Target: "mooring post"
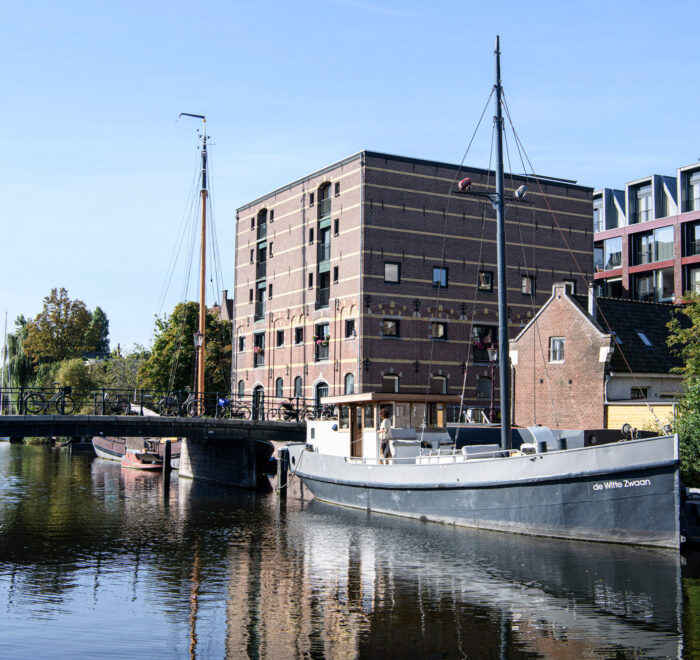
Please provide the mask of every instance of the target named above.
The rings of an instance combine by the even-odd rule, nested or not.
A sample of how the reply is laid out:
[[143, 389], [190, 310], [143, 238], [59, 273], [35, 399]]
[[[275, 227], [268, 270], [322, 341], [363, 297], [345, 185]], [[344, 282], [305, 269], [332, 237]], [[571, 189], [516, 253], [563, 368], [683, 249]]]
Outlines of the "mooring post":
[[286, 500], [288, 479], [289, 455], [289, 450], [285, 447], [278, 449], [278, 460], [277, 467], [278, 485], [277, 483], [279, 496]]
[[167, 438], [164, 442], [163, 461], [163, 467], [162, 471], [164, 476], [169, 476], [171, 469], [171, 440]]

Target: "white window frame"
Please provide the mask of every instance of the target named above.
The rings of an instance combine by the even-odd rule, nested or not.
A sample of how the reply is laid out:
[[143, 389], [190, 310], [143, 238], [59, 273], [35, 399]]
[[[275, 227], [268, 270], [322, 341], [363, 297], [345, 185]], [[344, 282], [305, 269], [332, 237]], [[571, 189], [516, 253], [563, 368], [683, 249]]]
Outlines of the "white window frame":
[[558, 336], [556, 337], [550, 337], [549, 342], [549, 363], [565, 363], [565, 337]]

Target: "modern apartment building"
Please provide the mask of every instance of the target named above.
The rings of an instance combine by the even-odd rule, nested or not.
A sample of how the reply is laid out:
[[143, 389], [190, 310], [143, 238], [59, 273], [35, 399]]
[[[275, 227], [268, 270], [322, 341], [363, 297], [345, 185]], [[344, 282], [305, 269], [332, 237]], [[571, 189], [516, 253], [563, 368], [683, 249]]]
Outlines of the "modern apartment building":
[[603, 189], [593, 192], [593, 215], [595, 238], [595, 280], [599, 295], [657, 302], [673, 302], [681, 300], [683, 293], [690, 290], [700, 292], [700, 163], [678, 168], [676, 177], [654, 175], [627, 183], [624, 190]]
[[[234, 312], [234, 387], [240, 395], [257, 394], [312, 397], [372, 391], [461, 394], [463, 386], [467, 403], [485, 406], [495, 388], [488, 349], [497, 347], [496, 221], [488, 195], [494, 192], [494, 172], [367, 151], [363, 151], [261, 196], [237, 209]], [[583, 289], [584, 279], [592, 276], [593, 235], [590, 225], [592, 189], [550, 177], [527, 181], [525, 176], [506, 175], [506, 215], [509, 317], [513, 337], [550, 295], [553, 282], [566, 280], [572, 290]], [[473, 192], [458, 195], [456, 181], [470, 176]], [[514, 191], [526, 181], [529, 191], [524, 200], [515, 200]]]

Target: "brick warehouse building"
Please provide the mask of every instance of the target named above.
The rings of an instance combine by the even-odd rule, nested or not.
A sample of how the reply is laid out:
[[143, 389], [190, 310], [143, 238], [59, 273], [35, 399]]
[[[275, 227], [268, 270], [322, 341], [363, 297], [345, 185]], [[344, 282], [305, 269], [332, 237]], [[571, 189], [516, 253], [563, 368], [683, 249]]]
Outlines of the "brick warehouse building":
[[[367, 151], [363, 151], [269, 193], [237, 209], [235, 275], [233, 384], [239, 395], [295, 396], [314, 397], [381, 390], [421, 393], [427, 390], [459, 395], [465, 381], [465, 401], [477, 406], [490, 397], [492, 382], [487, 346], [497, 343], [496, 214], [484, 193], [495, 191], [494, 172]], [[592, 276], [592, 190], [569, 181], [546, 178], [530, 184], [525, 202], [516, 202], [512, 195], [526, 177], [506, 174], [506, 219], [509, 317], [513, 337], [548, 298], [553, 282], [565, 280], [575, 289]], [[476, 195], [454, 195], [456, 177], [470, 176]], [[550, 206], [563, 233], [556, 228]]]

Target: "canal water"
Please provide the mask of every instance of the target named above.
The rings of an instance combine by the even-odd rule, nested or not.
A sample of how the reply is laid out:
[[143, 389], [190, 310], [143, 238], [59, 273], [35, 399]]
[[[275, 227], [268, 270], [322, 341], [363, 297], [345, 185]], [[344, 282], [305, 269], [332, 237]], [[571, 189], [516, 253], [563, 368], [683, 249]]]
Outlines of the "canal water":
[[700, 658], [700, 562], [697, 556], [600, 544], [567, 542], [469, 530], [342, 509], [301, 497], [294, 482], [283, 508], [273, 487], [254, 493], [204, 485], [173, 476], [166, 490], [161, 475], [122, 470], [119, 464], [63, 450], [0, 443], [0, 657], [5, 658], [195, 658]]

